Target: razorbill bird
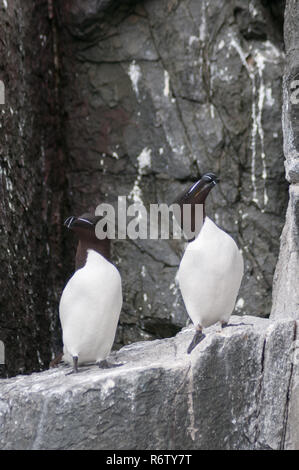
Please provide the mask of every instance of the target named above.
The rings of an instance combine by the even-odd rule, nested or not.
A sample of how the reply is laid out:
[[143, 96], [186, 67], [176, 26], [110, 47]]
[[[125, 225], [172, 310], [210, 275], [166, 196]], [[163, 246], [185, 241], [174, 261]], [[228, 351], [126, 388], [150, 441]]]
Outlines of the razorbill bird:
[[[193, 210], [191, 214], [191, 225], [194, 231], [196, 225], [193, 219], [195, 214], [194, 207], [198, 204], [202, 204], [203, 212], [202, 222], [197, 233], [190, 239], [181, 261], [178, 272], [178, 281], [181, 292], [188, 314], [196, 328], [196, 332], [192, 341], [187, 350], [188, 355], [205, 336], [201, 330], [220, 321], [222, 327], [226, 327], [234, 307], [244, 272], [243, 258], [233, 238], [218, 227], [205, 213], [205, 200], [211, 190], [218, 182], [217, 176], [212, 173], [205, 173], [202, 178], [181, 194], [176, 201], [182, 210], [184, 204], [190, 204]], [[182, 225], [183, 214], [181, 210], [182, 216], [181, 223]]]
[[122, 289], [121, 278], [118, 270], [105, 256], [109, 250], [106, 241], [96, 238], [95, 227], [101, 217], [90, 214], [84, 214], [79, 217], [70, 217], [66, 219], [65, 226], [77, 234], [79, 238], [76, 256], [76, 270], [64, 288], [59, 305], [59, 312], [63, 335], [63, 360], [73, 365], [74, 372], [78, 372], [78, 364], [96, 362], [101, 367], [109, 367], [106, 359], [109, 355], [112, 347], [122, 306]]

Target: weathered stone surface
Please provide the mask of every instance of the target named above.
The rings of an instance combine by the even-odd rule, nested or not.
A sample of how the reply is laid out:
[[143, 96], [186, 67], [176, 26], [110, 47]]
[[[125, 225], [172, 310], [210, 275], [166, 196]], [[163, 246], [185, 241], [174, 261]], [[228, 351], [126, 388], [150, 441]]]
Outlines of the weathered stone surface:
[[285, 225], [282, 233], [279, 259], [276, 267], [273, 286], [273, 302], [271, 314], [271, 318], [278, 318], [289, 317], [299, 319], [299, 291], [298, 287], [299, 271], [299, 153], [299, 143], [298, 139], [299, 131], [299, 102], [298, 98], [299, 78], [299, 64], [298, 59], [299, 41], [298, 30], [299, 6], [297, 2], [291, 0], [286, 2], [285, 19], [285, 29], [286, 61], [283, 85], [283, 128], [286, 177], [291, 184], [289, 191], [290, 196]]
[[51, 22], [48, 17], [48, 1], [44, 0], [38, 2], [14, 0], [0, 3], [0, 77], [5, 87], [5, 103], [0, 105], [0, 280], [0, 340], [5, 343], [6, 368], [2, 373], [11, 375], [23, 372], [37, 371], [48, 366], [52, 349], [57, 346], [57, 305], [65, 277], [61, 262], [62, 240], [61, 212], [63, 204], [64, 179], [62, 154], [58, 151], [60, 146], [57, 118], [57, 103], [55, 97], [55, 74], [53, 52], [53, 34]]
[[299, 63], [298, 58], [299, 44], [298, 29], [299, 7], [296, 1], [286, 1], [284, 34], [286, 53], [286, 59], [283, 86], [283, 126], [285, 163], [287, 180], [292, 183], [299, 183], [299, 143], [298, 136], [299, 126], [298, 128], [299, 108], [298, 92], [299, 84]]
[[281, 245], [279, 258], [275, 273], [273, 285], [273, 303], [272, 307], [271, 318], [276, 319], [286, 317], [290, 317], [295, 319], [299, 319], [299, 291], [298, 287], [299, 273], [299, 184], [292, 184], [290, 187], [290, 197], [285, 226], [281, 238]]
[[[175, 0], [171, 1], [149, 0], [134, 2], [88, 2], [59, 2], [61, 58], [61, 93], [65, 115], [64, 125], [68, 160], [69, 204], [74, 214], [93, 209], [102, 201], [115, 202], [118, 195], [128, 196], [128, 201], [143, 201], [146, 207], [151, 203], [172, 202], [174, 197], [204, 171], [211, 170], [220, 175], [221, 183], [210, 196], [209, 209], [210, 216], [234, 237], [244, 253], [246, 270], [238, 304], [238, 313], [266, 316], [270, 313], [272, 279], [277, 257], [287, 198], [287, 184], [284, 177], [282, 148], [281, 111], [282, 102], [281, 89], [284, 59], [282, 29], [284, 2], [248, 1]], [[182, 243], [161, 240], [154, 243], [144, 240], [137, 243], [128, 240], [115, 242], [113, 257], [122, 274], [125, 298], [117, 340], [118, 345], [141, 339], [167, 336], [186, 324], [187, 317], [175, 281], [175, 275], [184, 248]], [[140, 168], [140, 155], [147, 151], [149, 165]]]
[[[292, 450], [299, 450], [299, 425], [298, 427], [299, 419], [299, 342], [297, 338], [295, 345], [295, 348], [293, 364], [293, 368], [290, 380], [289, 389], [291, 391], [288, 402], [288, 407], [286, 411], [286, 421], [285, 444], [285, 448]], [[297, 324], [298, 327], [298, 321]]]
[[[52, 354], [62, 348], [58, 316], [58, 303], [62, 288], [73, 270], [75, 241], [64, 237], [62, 222], [67, 215], [93, 210], [100, 201], [115, 202], [118, 195], [127, 195], [129, 201], [139, 200], [145, 203], [170, 202], [185, 187], [206, 170], [214, 170], [223, 180], [209, 200], [209, 214], [237, 240], [246, 258], [246, 271], [236, 312], [265, 316], [269, 315], [272, 277], [278, 251], [278, 241], [284, 217], [287, 195], [282, 167], [281, 82], [284, 58], [282, 33], [283, 1], [250, 0], [203, 0], [139, 1], [91, 0], [23, 2], [13, 0], [0, 3], [0, 78], [6, 86], [6, 105], [0, 105], [1, 134], [0, 225], [1, 247], [0, 339], [6, 344], [6, 371], [9, 375], [46, 368]], [[184, 248], [182, 243], [162, 240], [156, 242], [140, 240], [115, 242], [113, 257], [122, 274], [125, 300], [116, 342], [118, 346], [138, 340], [170, 336], [186, 324], [187, 317], [175, 280], [178, 265]], [[289, 1], [287, 13], [292, 32], [296, 29], [292, 19], [296, 12], [296, 4]], [[287, 47], [290, 52], [297, 33], [286, 32]], [[140, 155], [147, 152], [149, 165], [141, 167]], [[297, 58], [288, 54], [294, 70]], [[293, 168], [292, 157], [289, 151], [288, 165]]]
[[[70, 369], [64, 366], [48, 371], [1, 381], [0, 398], [0, 449], [153, 449], [157, 450], [184, 449], [276, 449], [298, 447], [298, 430], [289, 407], [298, 401], [298, 387], [291, 390], [291, 384], [296, 383], [293, 364], [296, 324], [294, 320], [276, 322], [249, 316], [241, 317], [233, 316], [232, 323], [246, 323], [219, 331], [219, 325], [209, 328], [205, 339], [189, 356], [185, 352], [194, 332], [192, 328], [186, 328], [174, 338], [136, 343], [113, 353], [113, 360], [125, 364], [121, 367], [103, 371], [92, 365], [82, 369], [78, 375], [65, 375]], [[285, 443], [286, 432], [288, 436], [287, 447]]]

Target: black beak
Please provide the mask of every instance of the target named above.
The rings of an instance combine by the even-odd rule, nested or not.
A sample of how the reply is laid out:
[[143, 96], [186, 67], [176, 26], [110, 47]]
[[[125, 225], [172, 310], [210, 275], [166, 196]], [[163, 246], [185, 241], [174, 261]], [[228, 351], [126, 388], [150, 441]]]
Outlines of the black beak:
[[85, 214], [83, 215], [78, 217], [72, 216], [68, 217], [65, 221], [63, 225], [69, 229], [74, 229], [72, 228], [78, 227], [90, 229], [95, 227], [97, 222], [102, 217], [91, 215], [93, 214]]
[[195, 183], [180, 195], [174, 202], [182, 205], [183, 204], [196, 204], [203, 203], [211, 189], [219, 182], [219, 178], [212, 172], [208, 172], [203, 175], [200, 180]]
[[211, 172], [207, 172], [209, 173], [204, 174], [202, 178], [204, 180], [208, 183], [209, 181], [215, 185], [218, 183], [219, 183], [220, 179], [213, 173]]

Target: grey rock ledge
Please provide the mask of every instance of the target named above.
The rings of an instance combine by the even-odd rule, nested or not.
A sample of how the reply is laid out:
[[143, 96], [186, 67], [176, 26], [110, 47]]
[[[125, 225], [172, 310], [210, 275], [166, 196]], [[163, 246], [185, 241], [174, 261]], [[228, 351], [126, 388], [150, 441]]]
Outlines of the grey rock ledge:
[[227, 449], [299, 449], [299, 399], [298, 370], [296, 352], [296, 321], [292, 319], [277, 321], [248, 316], [243, 317], [233, 316], [230, 323], [244, 323], [223, 330], [217, 325], [207, 329], [207, 337], [189, 356], [185, 352], [194, 333], [191, 326], [184, 329], [173, 338], [135, 343], [113, 353], [111, 360], [125, 364], [118, 368], [102, 370], [93, 365], [82, 368], [78, 375], [65, 375], [70, 368], [62, 365], [56, 369], [30, 375], [0, 380], [0, 449], [96, 449], [121, 450], [145, 449], [158, 450]]

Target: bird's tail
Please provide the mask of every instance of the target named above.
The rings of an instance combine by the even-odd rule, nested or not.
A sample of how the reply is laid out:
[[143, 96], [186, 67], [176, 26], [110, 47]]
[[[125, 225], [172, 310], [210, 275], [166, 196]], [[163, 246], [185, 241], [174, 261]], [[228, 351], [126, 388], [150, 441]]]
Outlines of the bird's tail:
[[204, 332], [197, 330], [187, 350], [187, 353], [190, 354], [195, 347], [205, 338], [205, 334], [202, 333]]

